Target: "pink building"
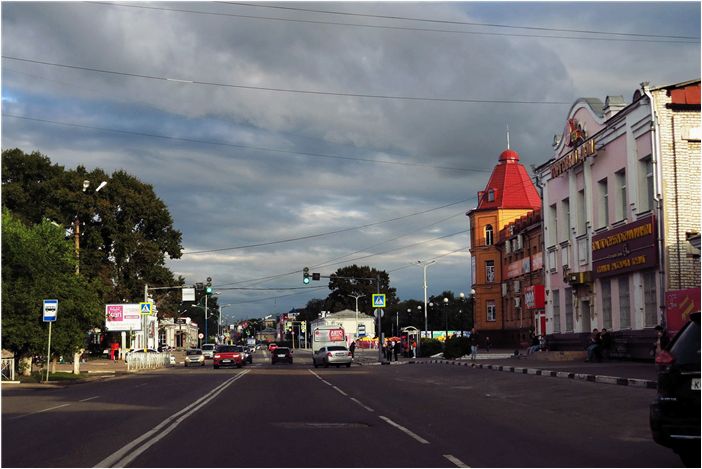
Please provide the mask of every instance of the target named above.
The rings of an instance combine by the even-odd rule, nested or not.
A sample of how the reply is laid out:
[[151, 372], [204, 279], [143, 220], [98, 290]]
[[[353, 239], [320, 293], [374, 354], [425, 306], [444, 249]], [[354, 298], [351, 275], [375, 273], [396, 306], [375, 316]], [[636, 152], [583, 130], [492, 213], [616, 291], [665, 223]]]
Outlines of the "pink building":
[[700, 232], [700, 80], [650, 89], [646, 83], [634, 93], [632, 103], [627, 105], [622, 96], [608, 96], [604, 102], [590, 98], [576, 100], [567, 115], [564, 131], [554, 137], [554, 156], [536, 170], [543, 192], [544, 267], [546, 299], [546, 330], [553, 348], [582, 349], [587, 334], [594, 328], [615, 331], [616, 355], [645, 358], [654, 334], [653, 327], [668, 320], [665, 314], [666, 293], [697, 288], [698, 310], [700, 280], [699, 257], [688, 256], [691, 250], [687, 240]]

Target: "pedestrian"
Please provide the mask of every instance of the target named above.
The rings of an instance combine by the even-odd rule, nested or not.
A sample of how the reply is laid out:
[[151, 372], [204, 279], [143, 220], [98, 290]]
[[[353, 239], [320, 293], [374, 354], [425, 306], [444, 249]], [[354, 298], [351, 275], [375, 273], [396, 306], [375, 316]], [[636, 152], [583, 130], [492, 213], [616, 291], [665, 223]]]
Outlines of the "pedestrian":
[[539, 336], [533, 335], [530, 346], [527, 350], [527, 355], [530, 355], [540, 350], [540, 341]]
[[355, 355], [356, 344], [355, 341], [352, 341], [349, 348], [352, 358], [353, 359]]
[[608, 360], [609, 358], [610, 349], [612, 345], [612, 337], [606, 328], [602, 328], [600, 335], [601, 346], [601, 350], [600, 354], [603, 359]]
[[485, 341], [485, 347], [487, 352], [489, 353], [490, 351], [491, 344], [491, 340], [489, 336], [486, 336]]
[[600, 353], [601, 341], [601, 337], [599, 332], [596, 327], [592, 332], [588, 341], [588, 344], [586, 348], [587, 353], [587, 357], [586, 362], [590, 362], [596, 359], [601, 362]]
[[402, 346], [401, 342], [397, 341], [394, 346], [394, 360], [397, 361], [399, 360], [399, 354], [400, 354], [402, 350]]
[[392, 361], [392, 354], [394, 347], [394, 341], [386, 341], [385, 351], [386, 353], [386, 357], [387, 361]]
[[660, 325], [655, 326], [656, 335], [656, 339], [653, 345], [654, 349], [654, 357], [657, 357], [667, 346], [670, 340], [665, 329]]
[[411, 345], [412, 355], [413, 358], [416, 358], [416, 353], [417, 345], [416, 340], [413, 340]]
[[475, 327], [471, 328], [471, 333], [469, 338], [471, 350], [471, 358], [474, 362], [476, 360], [479, 342], [479, 335]]

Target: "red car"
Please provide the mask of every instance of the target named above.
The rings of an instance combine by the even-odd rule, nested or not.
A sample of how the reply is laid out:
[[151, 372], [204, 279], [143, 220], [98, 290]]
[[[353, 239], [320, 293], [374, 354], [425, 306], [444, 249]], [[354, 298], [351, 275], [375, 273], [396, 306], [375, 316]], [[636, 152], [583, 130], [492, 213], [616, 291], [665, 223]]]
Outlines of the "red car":
[[268, 347], [269, 352], [272, 352], [278, 347], [277, 344], [273, 343], [270, 343]]
[[241, 368], [244, 360], [244, 355], [237, 346], [231, 345], [218, 345], [214, 353], [213, 360], [213, 365], [214, 369], [217, 369], [221, 366], [236, 366], [237, 368]]

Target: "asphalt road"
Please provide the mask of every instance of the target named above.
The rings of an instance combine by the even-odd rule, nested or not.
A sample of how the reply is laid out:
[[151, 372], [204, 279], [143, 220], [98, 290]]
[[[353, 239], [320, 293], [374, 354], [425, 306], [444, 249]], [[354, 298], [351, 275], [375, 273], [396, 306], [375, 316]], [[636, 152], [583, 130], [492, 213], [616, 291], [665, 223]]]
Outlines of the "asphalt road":
[[409, 365], [314, 369], [308, 354], [296, 352], [294, 365], [271, 365], [260, 351], [253, 365], [240, 369], [174, 368], [51, 389], [2, 389], [2, 467], [11, 467], [537, 467], [682, 467], [676, 455], [652, 442], [648, 426], [648, 405], [655, 394], [654, 390], [459, 367]]

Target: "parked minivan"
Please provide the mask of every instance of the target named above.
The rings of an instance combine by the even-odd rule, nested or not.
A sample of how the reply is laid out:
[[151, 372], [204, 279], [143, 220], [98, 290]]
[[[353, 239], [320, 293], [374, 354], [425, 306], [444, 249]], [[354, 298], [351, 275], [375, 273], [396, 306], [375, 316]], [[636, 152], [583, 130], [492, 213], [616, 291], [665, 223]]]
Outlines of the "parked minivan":
[[201, 348], [203, 354], [206, 359], [213, 359], [215, 349], [216, 345], [214, 344], [203, 344]]

